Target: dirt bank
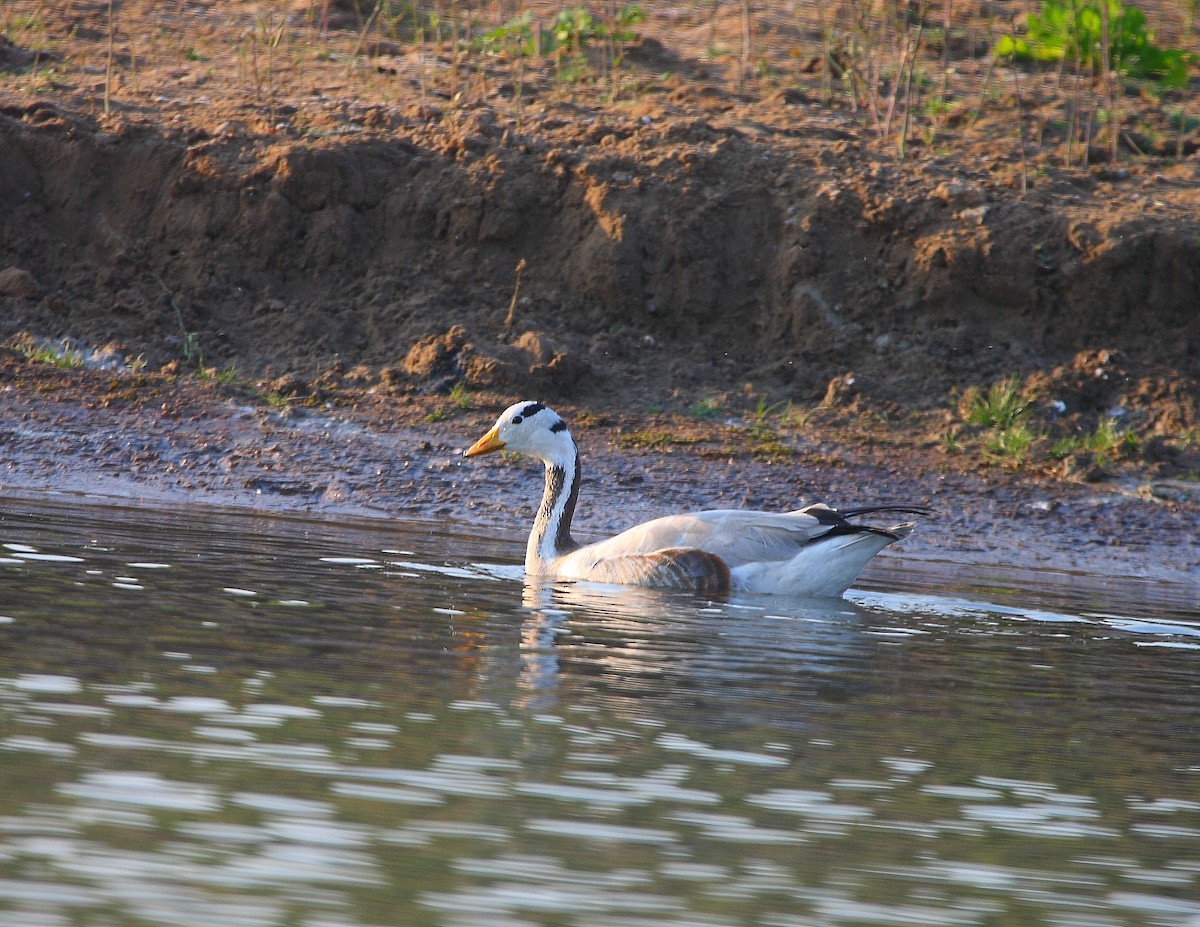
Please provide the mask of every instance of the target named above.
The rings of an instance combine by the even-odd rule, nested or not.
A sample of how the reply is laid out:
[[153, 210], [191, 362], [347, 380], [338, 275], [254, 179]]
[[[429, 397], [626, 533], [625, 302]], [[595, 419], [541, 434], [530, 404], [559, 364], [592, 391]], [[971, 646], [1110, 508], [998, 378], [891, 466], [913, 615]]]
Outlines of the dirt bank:
[[[97, 99], [95, 59], [106, 51], [101, 5], [80, 3], [30, 24], [11, 12], [5, 68], [0, 93], [0, 333], [76, 339], [157, 366], [179, 359], [257, 376], [294, 372], [313, 378], [335, 363], [420, 387], [461, 380], [472, 387], [685, 406], [714, 390], [752, 386], [774, 400], [815, 401], [833, 377], [854, 371], [860, 392], [917, 409], [946, 402], [949, 391], [1069, 363], [1080, 351], [1115, 351], [1133, 376], [1183, 385], [1194, 401], [1200, 373], [1200, 159], [1126, 155], [1124, 163], [1063, 166], [1044, 113], [1040, 144], [1015, 152], [1007, 97], [978, 112], [969, 130], [951, 121], [913, 140], [904, 158], [858, 114], [815, 102], [802, 71], [734, 92], [703, 64], [690, 26], [652, 18], [641, 27], [623, 66], [640, 82], [637, 95], [615, 101], [531, 69], [521, 96], [482, 69], [479, 88], [417, 81], [382, 50], [373, 60], [377, 84], [340, 62], [355, 26], [322, 39], [298, 13], [278, 24], [298, 49], [292, 58], [247, 76], [245, 26], [264, 11], [244, 2], [171, 19], [154, 4], [123, 3], [116, 36], [127, 59]], [[945, 94], [967, 98], [984, 60], [960, 50]], [[154, 32], [192, 39], [175, 57], [138, 37]], [[1050, 92], [1027, 74], [1027, 107]], [[1156, 110], [1131, 98], [1127, 108], [1149, 125]], [[1197, 427], [1193, 401], [1182, 427]]]
[[[220, 114], [168, 126], [131, 113], [99, 119], [45, 99], [0, 106], [0, 230], [3, 240], [0, 322], [5, 330], [109, 345], [154, 367], [178, 358], [255, 374], [293, 372], [313, 377], [337, 361], [419, 385], [460, 378], [472, 388], [536, 386], [556, 396], [698, 396], [749, 382], [772, 397], [819, 400], [831, 378], [852, 369], [874, 397], [921, 408], [944, 401], [950, 389], [1053, 366], [1087, 350], [1113, 350], [1142, 375], [1194, 384], [1200, 375], [1200, 343], [1195, 296], [1200, 290], [1200, 197], [1195, 163], [1178, 165], [1169, 177], [1137, 176], [1113, 186], [1084, 173], [1020, 198], [972, 159], [899, 163], [800, 106], [719, 115], [647, 102], [636, 115], [550, 103], [518, 120], [484, 105], [450, 113], [421, 107], [321, 107], [318, 132], [298, 109], [287, 128], [264, 136]], [[437, 352], [412, 350], [423, 339], [438, 339]], [[743, 123], [750, 119], [770, 120], [752, 134]]]

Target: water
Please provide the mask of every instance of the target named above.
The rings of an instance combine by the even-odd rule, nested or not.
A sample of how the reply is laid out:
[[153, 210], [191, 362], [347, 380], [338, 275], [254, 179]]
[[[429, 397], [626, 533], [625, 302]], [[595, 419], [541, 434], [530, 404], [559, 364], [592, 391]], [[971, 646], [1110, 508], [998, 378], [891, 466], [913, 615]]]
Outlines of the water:
[[1196, 589], [998, 570], [981, 574], [894, 557], [844, 603], [751, 599], [725, 603], [601, 588], [525, 587], [520, 580], [521, 537], [477, 538], [436, 525], [339, 524], [198, 510], [170, 513], [7, 499], [0, 508], [0, 927], [191, 925], [242, 927], [765, 925], [1200, 926], [1200, 616]]

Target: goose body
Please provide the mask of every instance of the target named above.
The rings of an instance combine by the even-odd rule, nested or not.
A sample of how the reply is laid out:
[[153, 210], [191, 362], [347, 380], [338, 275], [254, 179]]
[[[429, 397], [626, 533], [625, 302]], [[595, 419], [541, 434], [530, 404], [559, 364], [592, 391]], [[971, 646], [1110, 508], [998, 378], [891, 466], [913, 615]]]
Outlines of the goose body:
[[737, 591], [805, 596], [841, 596], [880, 549], [910, 534], [915, 524], [909, 521], [886, 528], [851, 522], [854, 517], [872, 513], [930, 514], [924, 507], [906, 505], [877, 505], [839, 511], [819, 504], [784, 513], [737, 510], [712, 510], [667, 516], [643, 523], [599, 543], [580, 546], [570, 534], [582, 475], [577, 447], [561, 417], [540, 402], [522, 401], [509, 406], [491, 429], [463, 454], [469, 458], [507, 449], [536, 456], [545, 464], [545, 489], [526, 548], [525, 569], [528, 576], [707, 592]]

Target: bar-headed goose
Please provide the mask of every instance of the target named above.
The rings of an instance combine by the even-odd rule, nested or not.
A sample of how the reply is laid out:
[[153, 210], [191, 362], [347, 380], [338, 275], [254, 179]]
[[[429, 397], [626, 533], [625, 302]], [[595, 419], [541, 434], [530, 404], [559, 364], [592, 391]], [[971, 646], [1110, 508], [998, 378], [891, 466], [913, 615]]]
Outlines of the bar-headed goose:
[[561, 417], [540, 402], [523, 401], [506, 408], [493, 427], [462, 455], [470, 458], [506, 449], [533, 455], [545, 463], [545, 489], [527, 545], [525, 567], [527, 575], [702, 592], [738, 591], [803, 596], [840, 596], [881, 548], [908, 535], [916, 525], [908, 521], [886, 528], [850, 522], [853, 517], [877, 512], [930, 515], [928, 509], [912, 505], [871, 505], [841, 511], [819, 504], [784, 513], [732, 510], [713, 510], [662, 517], [636, 526], [604, 541], [582, 547], [571, 536], [571, 524], [577, 503], [581, 472], [576, 444]]

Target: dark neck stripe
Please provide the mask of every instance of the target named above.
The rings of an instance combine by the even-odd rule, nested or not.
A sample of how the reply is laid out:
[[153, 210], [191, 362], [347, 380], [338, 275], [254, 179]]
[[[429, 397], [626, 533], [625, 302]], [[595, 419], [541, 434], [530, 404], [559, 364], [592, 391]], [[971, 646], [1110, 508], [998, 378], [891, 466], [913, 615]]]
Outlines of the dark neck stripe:
[[577, 447], [574, 459], [574, 471], [567, 500], [564, 507], [555, 540], [555, 545], [559, 553], [575, 549], [579, 546], [570, 533], [571, 526], [578, 498], [581, 479], [581, 467]]
[[535, 523], [543, 531], [547, 530], [557, 501], [566, 493], [566, 497], [553, 541], [554, 554], [559, 555], [575, 549], [580, 545], [571, 536], [571, 525], [578, 498], [579, 486], [581, 479], [581, 467], [577, 453], [574, 462], [574, 470], [569, 482], [565, 468], [556, 465], [546, 468], [546, 488]]

